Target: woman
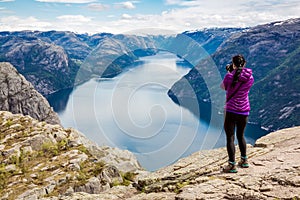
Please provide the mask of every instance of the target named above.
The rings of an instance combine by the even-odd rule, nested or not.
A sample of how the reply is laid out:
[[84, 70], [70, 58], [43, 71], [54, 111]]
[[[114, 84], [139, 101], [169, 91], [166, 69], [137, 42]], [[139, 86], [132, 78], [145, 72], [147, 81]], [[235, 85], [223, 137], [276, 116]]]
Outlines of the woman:
[[234, 133], [236, 129], [236, 134], [238, 141], [239, 148], [241, 153], [241, 161], [237, 164], [241, 167], [245, 168], [249, 167], [246, 151], [246, 144], [244, 136], [244, 132], [247, 122], [250, 109], [249, 96], [248, 98], [249, 91], [254, 81], [252, 74], [252, 70], [245, 67], [246, 61], [242, 55], [237, 55], [232, 58], [232, 63], [233, 71], [226, 74], [222, 83], [221, 84], [222, 89], [226, 90], [226, 97], [225, 114], [224, 129], [226, 133], [227, 145], [227, 151], [229, 159], [227, 166], [223, 168], [223, 172], [230, 173], [235, 173], [237, 172], [235, 160], [235, 146], [234, 141], [235, 137]]

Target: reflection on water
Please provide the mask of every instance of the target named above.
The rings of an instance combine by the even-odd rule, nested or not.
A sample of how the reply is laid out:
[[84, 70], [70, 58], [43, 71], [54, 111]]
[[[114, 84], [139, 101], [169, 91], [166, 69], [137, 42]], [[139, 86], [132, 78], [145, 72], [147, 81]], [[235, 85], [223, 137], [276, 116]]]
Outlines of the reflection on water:
[[[189, 71], [189, 66], [183, 66], [182, 61], [177, 57], [170, 53], [162, 52], [157, 55], [142, 58], [141, 64], [137, 67], [132, 68], [116, 77], [111, 79], [93, 79], [79, 86], [72, 91], [63, 91], [59, 94], [51, 99], [51, 106], [58, 104], [55, 109], [58, 113], [62, 123], [66, 127], [73, 127], [79, 130], [99, 145], [107, 145], [129, 150], [135, 154], [143, 167], [149, 170], [154, 170], [170, 164], [182, 157], [202, 149], [209, 149], [225, 145], [225, 138], [222, 128], [222, 123], [217, 127], [209, 127], [207, 120], [200, 120], [193, 115], [190, 111], [177, 105], [168, 97], [167, 92], [176, 81]], [[200, 106], [200, 112], [209, 115], [207, 103]], [[253, 138], [247, 138], [247, 142], [254, 143]], [[251, 132], [251, 126], [249, 126], [246, 134]], [[261, 133], [261, 129], [257, 128], [256, 132]], [[66, 92], [62, 97], [62, 93]]]

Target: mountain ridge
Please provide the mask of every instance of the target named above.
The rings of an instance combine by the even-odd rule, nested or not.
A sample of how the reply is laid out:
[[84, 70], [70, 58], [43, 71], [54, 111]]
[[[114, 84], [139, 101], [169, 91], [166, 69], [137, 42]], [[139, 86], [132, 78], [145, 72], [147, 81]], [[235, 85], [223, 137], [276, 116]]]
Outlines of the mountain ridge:
[[[156, 48], [168, 49], [170, 38], [172, 42], [173, 36], [142, 36], [102, 33], [92, 35], [78, 34], [68, 31], [21, 31], [11, 32], [5, 31], [0, 33], [0, 61], [7, 62], [11, 62], [18, 70], [22, 74], [30, 81], [39, 92], [46, 96], [60, 90], [74, 87], [74, 85], [79, 84], [90, 79], [93, 74], [106, 77], [112, 77], [117, 75], [122, 72], [125, 67], [130, 65], [137, 61], [139, 56], [152, 55], [159, 49]], [[201, 35], [202, 39], [198, 38], [198, 42], [205, 44], [203, 37], [212, 42], [212, 47], [207, 46], [207, 51], [215, 51], [219, 43], [238, 29], [207, 29]], [[46, 66], [44, 60], [53, 56], [57, 56], [54, 60], [49, 60]], [[33, 70], [39, 70], [39, 75], [35, 74]], [[190, 37], [191, 33], [182, 33]], [[64, 63], [59, 67], [58, 63]], [[116, 57], [111, 57], [111, 55], [116, 55]], [[222, 34], [225, 30], [226, 34]], [[63, 74], [62, 78], [59, 74]], [[17, 52], [16, 48], [20, 49]]]

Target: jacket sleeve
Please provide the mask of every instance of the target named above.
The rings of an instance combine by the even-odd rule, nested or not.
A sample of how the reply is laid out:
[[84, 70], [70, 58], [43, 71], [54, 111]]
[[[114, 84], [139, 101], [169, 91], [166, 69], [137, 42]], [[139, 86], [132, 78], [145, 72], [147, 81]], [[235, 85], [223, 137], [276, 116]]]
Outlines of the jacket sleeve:
[[226, 90], [227, 92], [228, 87], [229, 87], [231, 83], [230, 79], [231, 80], [230, 76], [232, 76], [228, 73], [227, 73], [224, 78], [222, 83], [220, 84], [224, 86], [224, 90]]

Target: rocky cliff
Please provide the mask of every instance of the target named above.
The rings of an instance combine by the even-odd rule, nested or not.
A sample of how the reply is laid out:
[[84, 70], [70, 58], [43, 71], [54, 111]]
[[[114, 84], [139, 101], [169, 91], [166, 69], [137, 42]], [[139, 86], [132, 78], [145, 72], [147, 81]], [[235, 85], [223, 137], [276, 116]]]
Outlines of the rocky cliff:
[[29, 199], [60, 200], [87, 199], [93, 200], [106, 199], [146, 199], [172, 199], [181, 200], [204, 199], [282, 199], [300, 199], [300, 163], [299, 159], [300, 155], [300, 127], [285, 129], [272, 133], [258, 140], [254, 146], [248, 145], [248, 154], [251, 167], [246, 169], [239, 168], [237, 174], [225, 174], [220, 172], [220, 166], [225, 165], [227, 161], [227, 154], [225, 148], [197, 152], [169, 166], [152, 173], [142, 170], [133, 155], [127, 151], [122, 151], [106, 147], [99, 147], [87, 139], [80, 133], [73, 129], [65, 129], [57, 125], [51, 125], [35, 120], [28, 116], [14, 115], [8, 112], [0, 111], [0, 148], [1, 152], [0, 179], [0, 199]]
[[13, 113], [19, 113], [25, 115], [29, 115], [38, 120], [47, 122], [51, 124], [61, 124], [57, 115], [52, 109], [49, 104], [47, 100], [33, 88], [32, 84], [27, 81], [23, 76], [19, 74], [15, 68], [9, 63], [0, 63], [0, 86], [1, 90], [0, 95], [0, 110], [5, 111], [9, 111]]

